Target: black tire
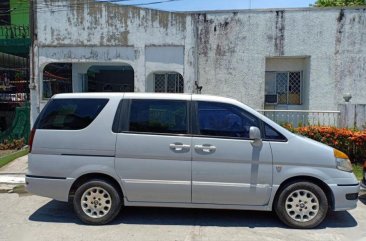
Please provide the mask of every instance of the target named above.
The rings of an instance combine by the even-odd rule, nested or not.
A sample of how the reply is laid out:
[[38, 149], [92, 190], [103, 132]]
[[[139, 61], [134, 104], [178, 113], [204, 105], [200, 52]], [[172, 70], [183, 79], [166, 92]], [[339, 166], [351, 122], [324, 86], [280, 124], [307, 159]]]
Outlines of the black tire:
[[[79, 219], [83, 222], [87, 224], [94, 225], [101, 225], [106, 224], [112, 221], [119, 213], [122, 205], [121, 200], [121, 196], [117, 190], [119, 190], [116, 187], [107, 181], [100, 179], [94, 179], [86, 182], [77, 188], [73, 200], [73, 204], [74, 210]], [[99, 217], [95, 215], [94, 217], [89, 216], [93, 214], [91, 210], [88, 216], [87, 211], [83, 211], [89, 207], [89, 205], [94, 205], [103, 207], [102, 205], [102, 201], [109, 202], [109, 207], [104, 207], [108, 211], [101, 210], [100, 212], [104, 214], [104, 216]], [[95, 199], [95, 195], [103, 195], [106, 194], [106, 199], [101, 201], [98, 205], [93, 203], [89, 201]], [[87, 207], [82, 207], [81, 201], [84, 194], [87, 201]], [[102, 194], [98, 192], [91, 192], [87, 190], [96, 190], [101, 191]], [[93, 193], [94, 197], [90, 196], [90, 200], [87, 195], [89, 193]], [[94, 213], [98, 212], [93, 212]]]
[[[327, 198], [323, 190], [317, 185], [310, 182], [302, 181], [300, 182], [290, 183], [280, 190], [278, 191], [280, 192], [275, 201], [274, 208], [277, 215], [281, 221], [292, 228], [305, 229], [313, 228], [319, 225], [324, 219], [327, 215], [328, 209], [329, 207]], [[316, 199], [311, 195], [315, 195]], [[306, 200], [306, 201], [300, 199], [302, 198]], [[288, 202], [286, 206], [286, 201]], [[303, 219], [301, 222], [301, 217]]]

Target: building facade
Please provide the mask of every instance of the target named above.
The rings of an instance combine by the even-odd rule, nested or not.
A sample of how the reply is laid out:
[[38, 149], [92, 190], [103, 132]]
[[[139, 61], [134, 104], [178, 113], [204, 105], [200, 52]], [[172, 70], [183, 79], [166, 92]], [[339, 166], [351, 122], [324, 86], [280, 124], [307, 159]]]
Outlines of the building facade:
[[197, 93], [221, 95], [237, 99], [256, 109], [337, 110], [339, 104], [344, 102], [343, 94], [352, 93], [352, 101], [359, 103], [366, 103], [366, 96], [364, 92], [366, 85], [366, 9], [356, 8], [342, 9], [338, 8], [324, 9], [311, 8], [284, 10], [256, 10], [178, 13], [124, 6], [109, 3], [39, 0], [37, 4], [36, 23], [36, 36], [33, 46], [33, 77], [31, 87], [32, 121], [53, 94], [67, 92], [123, 91]]

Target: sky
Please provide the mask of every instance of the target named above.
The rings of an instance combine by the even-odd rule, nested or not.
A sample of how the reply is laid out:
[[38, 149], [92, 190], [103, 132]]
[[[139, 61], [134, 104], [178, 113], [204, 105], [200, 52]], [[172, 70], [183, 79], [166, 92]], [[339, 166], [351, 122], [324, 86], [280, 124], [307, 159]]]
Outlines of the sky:
[[[239, 9], [246, 9], [281, 8], [295, 8], [308, 7], [316, 1], [314, 0], [173, 0], [128, 0], [125, 4], [142, 4], [141, 7], [145, 7], [171, 11], [189, 11], [212, 10]], [[155, 2], [165, 2], [163, 3], [157, 3]], [[145, 4], [147, 3], [155, 3], [153, 4]]]

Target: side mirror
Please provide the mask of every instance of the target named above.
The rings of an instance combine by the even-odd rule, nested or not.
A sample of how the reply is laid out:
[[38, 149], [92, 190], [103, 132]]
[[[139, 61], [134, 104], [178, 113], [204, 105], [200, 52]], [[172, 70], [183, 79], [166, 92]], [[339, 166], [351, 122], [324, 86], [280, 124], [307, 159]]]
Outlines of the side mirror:
[[249, 132], [249, 137], [252, 141], [253, 139], [253, 144], [260, 144], [262, 139], [261, 137], [261, 133], [259, 128], [254, 126], [251, 126]]

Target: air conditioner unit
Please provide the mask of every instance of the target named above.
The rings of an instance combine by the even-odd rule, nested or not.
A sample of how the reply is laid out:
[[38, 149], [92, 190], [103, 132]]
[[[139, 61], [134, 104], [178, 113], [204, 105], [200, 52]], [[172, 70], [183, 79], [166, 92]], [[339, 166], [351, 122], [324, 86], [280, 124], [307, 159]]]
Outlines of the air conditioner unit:
[[276, 104], [274, 105], [278, 104], [278, 95], [276, 94], [268, 94], [266, 95], [265, 96], [265, 103], [268, 104]]

